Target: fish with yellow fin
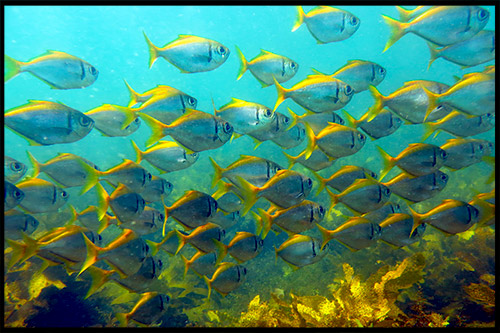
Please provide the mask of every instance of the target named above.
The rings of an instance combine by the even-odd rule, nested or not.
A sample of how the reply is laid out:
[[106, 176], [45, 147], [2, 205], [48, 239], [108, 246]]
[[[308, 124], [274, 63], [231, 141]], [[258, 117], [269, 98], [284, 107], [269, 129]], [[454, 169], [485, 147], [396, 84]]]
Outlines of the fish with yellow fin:
[[85, 115], [91, 118], [94, 122], [94, 127], [105, 136], [112, 137], [120, 137], [127, 136], [138, 130], [141, 124], [141, 121], [136, 112], [116, 105], [106, 104], [102, 104], [102, 105], [86, 112]]
[[218, 109], [215, 109], [214, 114], [228, 122], [233, 126], [235, 133], [242, 134], [246, 134], [255, 130], [269, 128], [277, 116], [273, 111], [264, 105], [258, 103], [245, 101], [240, 99], [232, 98], [230, 102], [227, 103]]
[[15, 183], [25, 175], [27, 170], [27, 166], [23, 163], [16, 160], [8, 156], [4, 155], [4, 179], [12, 183]]
[[424, 131], [421, 141], [425, 140], [435, 132], [434, 138], [441, 131], [447, 132], [457, 137], [465, 137], [472, 136], [486, 132], [495, 127], [495, 115], [490, 113], [484, 114], [480, 116], [467, 116], [457, 111], [453, 111], [443, 118], [437, 121], [423, 123]]
[[334, 239], [338, 241], [354, 252], [373, 245], [376, 241], [380, 239], [382, 231], [379, 225], [365, 218], [357, 216], [358, 217], [352, 217], [343, 224], [334, 230], [329, 230], [318, 225], [317, 225], [322, 235], [323, 241], [321, 248], [324, 248], [331, 239]]
[[31, 178], [16, 184], [17, 188], [24, 193], [24, 197], [20, 203], [20, 207], [31, 213], [41, 213], [53, 211], [57, 211], [58, 209], [66, 204], [69, 198], [69, 193], [50, 182], [39, 178]]
[[317, 113], [307, 111], [302, 115], [298, 115], [293, 111], [289, 107], [288, 110], [293, 119], [290, 126], [295, 126], [296, 123], [308, 124], [311, 128], [315, 134], [317, 134], [331, 123], [337, 123], [335, 124], [345, 125], [345, 121], [336, 113], [332, 111]]
[[276, 258], [280, 257], [290, 266], [295, 270], [308, 265], [314, 264], [323, 258], [327, 254], [327, 249], [322, 247], [319, 239], [308, 236], [306, 235], [296, 234], [291, 236], [277, 248], [275, 247]]
[[414, 221], [412, 216], [404, 213], [390, 214], [385, 220], [380, 223], [381, 231], [381, 235], [380, 240], [396, 248], [398, 248], [412, 244], [420, 240], [426, 228], [426, 224], [422, 224], [413, 230]]
[[403, 123], [403, 120], [395, 115], [387, 109], [384, 109], [374, 117], [371, 121], [367, 121], [370, 115], [370, 111], [367, 111], [361, 118], [357, 120], [350, 115], [346, 110], [342, 110], [345, 117], [346, 121], [350, 127], [357, 128], [361, 128], [368, 135], [374, 140], [390, 135], [400, 128]]
[[225, 236], [225, 231], [219, 226], [213, 223], [209, 222], [194, 229], [193, 229], [189, 235], [185, 235], [176, 230], [176, 233], [179, 239], [179, 244], [177, 249], [176, 254], [186, 245], [184, 244], [189, 244], [196, 248], [199, 251], [206, 253], [213, 252], [217, 250], [216, 244], [213, 240], [222, 241]]
[[154, 202], [164, 202], [164, 199], [170, 195], [173, 190], [173, 184], [166, 180], [157, 176], [152, 175], [151, 182], [147, 183], [141, 192], [141, 195], [145, 201], [149, 203]]
[[194, 73], [210, 71], [215, 69], [224, 63], [230, 55], [230, 50], [219, 42], [205, 38], [192, 35], [180, 35], [174, 41], [167, 43], [164, 47], [160, 48], [154, 45], [149, 39], [143, 31], [148, 46], [150, 55], [149, 62], [150, 69], [158, 57], [162, 57], [176, 67], [183, 73]]
[[140, 163], [143, 159], [147, 161], [162, 173], [164, 173], [182, 170], [191, 166], [198, 160], [199, 153], [195, 153], [187, 154], [185, 150], [175, 142], [169, 141], [160, 141], [155, 145], [145, 151], [141, 151], [132, 139], [132, 144], [137, 156], [136, 163]]
[[290, 149], [295, 147], [299, 145], [304, 141], [305, 137], [305, 127], [302, 123], [298, 123], [285, 131], [283, 133], [279, 134], [271, 139], [274, 143], [278, 145], [284, 149]]
[[436, 170], [435, 172], [420, 176], [412, 176], [404, 172], [403, 172], [389, 181], [382, 183], [386, 186], [395, 194], [412, 203], [423, 201], [433, 197], [440, 193], [445, 187], [448, 181], [449, 177], [446, 173]]
[[151, 173], [137, 163], [127, 159], [124, 159], [123, 162], [105, 171], [99, 172], [100, 180], [105, 180], [114, 186], [118, 186], [118, 184], [123, 184], [133, 192], [140, 193], [151, 180], [152, 176]]
[[341, 167], [337, 172], [333, 173], [330, 177], [326, 178], [321, 177], [318, 173], [313, 172], [314, 177], [315, 176], [319, 183], [317, 194], [318, 196], [325, 187], [327, 185], [331, 187], [340, 192], [344, 191], [347, 188], [351, 185], [358, 179], [363, 179], [370, 178], [377, 179], [377, 174], [370, 170], [359, 166], [351, 165], [346, 165]]
[[96, 188], [99, 203], [97, 211], [98, 219], [101, 220], [104, 216], [109, 206], [120, 223], [122, 222], [132, 221], [136, 219], [143, 213], [145, 206], [145, 202], [142, 196], [132, 191], [121, 183], [112, 193], [111, 195], [108, 195], [102, 185], [98, 183], [95, 188]]
[[247, 270], [246, 268], [240, 265], [233, 263], [229, 262], [225, 262], [220, 264], [210, 279], [206, 276], [203, 277], [208, 287], [207, 299], [210, 299], [211, 291], [213, 289], [220, 293], [221, 295], [225, 296], [232, 291], [236, 289], [246, 280]]
[[242, 263], [252, 259], [259, 255], [263, 249], [264, 241], [260, 237], [249, 232], [241, 231], [236, 233], [232, 240], [226, 245], [220, 242], [215, 242], [220, 250], [220, 254], [218, 256], [218, 260], [221, 260], [228, 254], [235, 259], [238, 263]]
[[21, 203], [25, 196], [25, 193], [21, 190], [15, 185], [7, 181], [4, 181], [4, 210], [6, 211], [11, 209], [15, 207], [19, 204]]
[[444, 150], [448, 156], [443, 165], [453, 170], [458, 170], [480, 162], [484, 160], [487, 160], [494, 151], [493, 143], [489, 141], [480, 139], [472, 139], [465, 138], [461, 139], [451, 139], [446, 141], [440, 148]]
[[313, 171], [318, 171], [330, 167], [336, 160], [336, 159], [327, 155], [319, 148], [315, 148], [308, 159], [305, 158], [306, 151], [304, 151], [297, 156], [292, 156], [284, 152], [283, 153], [289, 162], [289, 168], [298, 163]]
[[4, 212], [4, 231], [5, 239], [17, 240], [22, 238], [23, 233], [29, 235], [33, 233], [39, 226], [39, 221], [33, 216], [14, 209], [12, 209]]
[[121, 327], [127, 327], [131, 321], [142, 327], [147, 327], [155, 323], [167, 310], [167, 306], [170, 300], [169, 296], [161, 294], [157, 292], [147, 292], [142, 294], [140, 299], [135, 305], [129, 313], [117, 313], [115, 316], [119, 322]]
[[181, 257], [185, 265], [184, 276], [186, 275], [189, 268], [200, 277], [207, 276], [212, 276], [217, 269], [216, 264], [220, 261], [217, 256], [217, 252], [205, 253], [201, 251], [197, 251], [188, 261], [182, 254]]

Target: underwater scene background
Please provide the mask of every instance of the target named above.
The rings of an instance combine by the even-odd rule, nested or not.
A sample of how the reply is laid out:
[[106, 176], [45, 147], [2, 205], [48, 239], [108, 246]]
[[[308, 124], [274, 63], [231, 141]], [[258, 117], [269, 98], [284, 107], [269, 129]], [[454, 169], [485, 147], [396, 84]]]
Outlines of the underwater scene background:
[[[162, 85], [171, 86], [198, 99], [196, 109], [211, 113], [234, 98], [259, 103], [273, 109], [278, 96], [274, 85], [264, 88], [249, 71], [236, 81], [240, 63], [236, 49], [237, 45], [247, 60], [253, 59], [261, 49], [293, 59], [299, 66], [296, 76], [280, 84], [288, 89], [312, 74], [311, 67], [329, 75], [353, 59], [368, 60], [386, 68], [386, 76], [377, 88], [385, 97], [411, 80], [432, 80], [451, 85], [464, 74], [484, 71], [485, 66], [495, 65], [495, 60], [465, 69], [440, 57], [428, 69], [429, 49], [424, 39], [410, 32], [382, 53], [391, 32], [382, 15], [399, 18], [396, 6], [338, 6], [360, 18], [359, 30], [343, 41], [319, 44], [304, 25], [291, 32], [298, 13], [295, 6], [4, 6], [5, 54], [19, 61], [27, 61], [50, 50], [62, 51], [85, 60], [100, 71], [96, 82], [83, 89], [56, 90], [32, 75], [23, 72], [4, 84], [4, 111], [34, 100], [59, 102], [84, 113], [103, 104], [127, 106], [131, 97], [124, 80], [138, 93]], [[333, 239], [329, 243], [326, 255], [316, 263], [295, 270], [274, 253], [288, 238], [287, 232], [269, 232], [257, 257], [242, 263], [247, 272], [245, 281], [225, 297], [213, 290], [208, 301], [206, 281], [189, 269], [184, 277], [185, 264], [181, 256], [190, 259], [198, 250], [187, 244], [176, 256], [160, 250], [154, 255], [163, 262], [163, 270], [150, 290], [168, 295], [169, 301], [159, 318], [149, 325], [165, 327], [278, 327], [495, 327], [495, 228], [494, 224], [475, 226], [464, 232], [449, 236], [428, 225], [420, 241], [395, 249], [382, 241], [355, 252]], [[62, 265], [51, 265], [42, 271], [43, 260], [35, 256], [20, 264], [7, 268], [11, 253], [5, 241], [4, 327], [115, 327], [122, 323], [116, 314], [130, 313], [145, 292], [131, 292], [110, 280], [86, 299], [92, 278], [91, 274], [70, 272]], [[106, 171], [127, 159], [137, 160], [131, 139], [143, 150], [152, 132], [144, 120], [136, 132], [124, 137], [106, 137], [95, 128], [86, 136], [77, 142], [44, 146], [30, 146], [24, 138], [5, 127], [5, 155], [25, 164], [30, 176], [32, 168], [27, 151], [42, 163], [61, 153], [72, 153], [93, 162]], [[217, 190], [211, 186], [215, 171], [208, 157], [226, 168], [243, 154], [269, 159], [287, 169], [289, 162], [283, 152], [296, 157], [306, 148], [308, 138], [294, 148], [284, 149], [268, 139], [254, 149], [255, 143], [247, 134], [216, 149], [199, 152], [199, 159], [189, 168], [161, 175], [174, 186], [164, 205], [170, 206], [191, 189], [211, 194]], [[158, 48], [184, 34], [209, 38], [225, 45], [231, 51], [227, 61], [214, 70], [196, 73], [183, 73], [161, 57], [148, 69], [149, 53], [143, 31]], [[339, 159], [318, 173], [325, 179], [345, 165], [362, 166], [379, 174], [384, 166], [377, 145], [394, 157], [411, 144], [422, 142], [423, 124], [405, 124], [391, 135], [375, 140], [368, 139], [360, 151]], [[445, 188], [432, 198], [410, 205], [413, 210], [424, 213], [439, 205], [445, 198], [470, 202], [477, 194], [494, 191], [495, 182], [488, 181], [495, 166], [484, 161], [456, 171], [442, 168], [449, 178]], [[95, 187], [81, 196], [79, 187], [65, 188], [69, 195], [68, 203], [56, 212], [33, 214], [40, 224], [30, 237], [36, 238], [54, 228], [62, 227], [72, 218], [70, 203], [78, 213], [98, 202]], [[343, 109], [358, 120], [374, 103], [373, 95], [367, 90], [356, 94]], [[355, 214], [339, 202], [319, 225], [332, 231]], [[331, 200], [325, 190], [317, 196], [318, 180], [308, 168], [296, 162], [291, 169], [313, 179], [313, 189], [307, 198], [328, 209]], [[238, 231], [257, 232], [255, 216], [249, 212], [226, 231], [222, 242], [227, 245]], [[287, 107], [300, 116], [306, 111], [289, 97], [275, 110], [290, 117]], [[101, 234], [103, 244], [108, 244], [121, 234], [122, 228], [111, 224]], [[456, 136], [443, 131], [424, 142], [440, 146]], [[482, 6], [491, 13], [485, 30], [495, 30], [495, 6]], [[493, 129], [471, 137], [496, 142]], [[156, 232], [141, 237], [156, 242], [162, 241], [161, 225]], [[408, 213], [407, 202], [393, 194], [390, 199]], [[321, 240], [321, 232], [315, 227], [301, 233]], [[260, 198], [251, 211], [269, 208], [269, 202]], [[183, 228], [170, 217], [165, 231]], [[159, 170], [144, 161], [140, 163], [153, 175], [159, 175]], [[396, 166], [384, 177], [386, 182], [401, 172]], [[147, 204], [163, 212], [162, 202]], [[110, 185], [100, 181], [109, 194], [114, 190]], [[95, 266], [110, 269], [104, 262], [99, 261]], [[229, 254], [223, 261], [236, 262]], [[141, 325], [130, 319], [127, 326]], [[37, 177], [51, 181], [43, 172]], [[314, 7], [304, 6], [306, 14]]]

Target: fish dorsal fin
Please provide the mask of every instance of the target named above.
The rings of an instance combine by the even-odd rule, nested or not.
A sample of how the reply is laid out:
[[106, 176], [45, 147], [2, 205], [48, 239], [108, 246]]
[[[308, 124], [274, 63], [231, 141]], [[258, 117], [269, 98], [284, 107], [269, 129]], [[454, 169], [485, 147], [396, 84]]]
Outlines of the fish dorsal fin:
[[274, 53], [261, 49], [260, 48], [260, 53], [256, 56], [258, 57], [268, 55], [275, 55]]
[[163, 140], [162, 141], [158, 141], [153, 147], [162, 146], [162, 148], [167, 148], [180, 147], [180, 146], [177, 142], [173, 141]]

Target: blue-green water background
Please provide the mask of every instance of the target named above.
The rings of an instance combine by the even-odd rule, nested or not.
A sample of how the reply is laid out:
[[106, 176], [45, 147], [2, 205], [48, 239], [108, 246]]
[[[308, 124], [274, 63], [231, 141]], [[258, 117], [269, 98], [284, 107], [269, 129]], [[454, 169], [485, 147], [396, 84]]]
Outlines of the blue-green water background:
[[[236, 82], [239, 62], [234, 45], [239, 47], [248, 60], [254, 58], [262, 49], [289, 57], [300, 64], [299, 72], [290, 80], [282, 85], [287, 88], [304, 79], [312, 67], [326, 73], [332, 73], [351, 59], [370, 60], [387, 68], [387, 75], [378, 88], [385, 96], [402, 86], [404, 82], [418, 79], [433, 80], [452, 85], [456, 76], [483, 70], [484, 66], [494, 64], [494, 61], [463, 70], [457, 65], [442, 59], [436, 60], [428, 71], [429, 51], [425, 41], [414, 34], [407, 34], [383, 54], [382, 51], [389, 36], [389, 31], [380, 14], [398, 18], [395, 6], [338, 6], [358, 16], [361, 21], [360, 29], [349, 39], [340, 42], [318, 45], [304, 24], [296, 32], [291, 32], [297, 12], [294, 6], [28, 6], [6, 6], [5, 11], [5, 54], [21, 61], [26, 61], [49, 50], [63, 51], [86, 60], [101, 72], [96, 82], [88, 88], [69, 90], [54, 90], [40, 80], [25, 72], [5, 84], [5, 110], [24, 104], [28, 99], [58, 101], [83, 112], [106, 103], [128, 105], [129, 93], [124, 83], [124, 78], [138, 92], [143, 92], [160, 84], [172, 86], [198, 99], [198, 110], [213, 113], [212, 97], [217, 108], [228, 102], [233, 97], [274, 107], [277, 95], [274, 85], [264, 89], [248, 71]], [[44, 162], [59, 153], [74, 153], [96, 163], [103, 171], [118, 164], [125, 158], [135, 160], [135, 154], [129, 140], [133, 139], [142, 150], [151, 130], [143, 122], [139, 130], [128, 137], [104, 137], [95, 129], [86, 137], [75, 143], [50, 146], [28, 146], [27, 141], [6, 128], [5, 133], [5, 154], [30, 166], [26, 151], [30, 151], [39, 161]], [[162, 46], [175, 39], [180, 34], [191, 34], [216, 40], [230, 48], [231, 54], [224, 65], [208, 73], [184, 74], [161, 57], [148, 70], [148, 49], [142, 33], [144, 31], [155, 45]], [[213, 170], [207, 157], [212, 156], [221, 166], [227, 166], [243, 153], [269, 158], [286, 167], [288, 163], [280, 147], [271, 142], [265, 142], [254, 151], [253, 141], [245, 136], [214, 150], [202, 152], [198, 161], [190, 168], [163, 176], [174, 184], [174, 190], [166, 203], [171, 204], [187, 190], [195, 189], [209, 193]], [[380, 171], [381, 164], [375, 143], [394, 156], [410, 144], [421, 140], [422, 125], [404, 125], [394, 134], [366, 144], [358, 154], [343, 158], [319, 174], [327, 177], [344, 165], [353, 164]], [[489, 191], [491, 187], [470, 188], [472, 183], [464, 177], [473, 171], [486, 177], [492, 169], [483, 163], [452, 174], [446, 189], [436, 197], [421, 205], [423, 211], [432, 208], [444, 199], [453, 197], [468, 201], [478, 192]], [[373, 104], [373, 97], [366, 91], [355, 95], [345, 109], [357, 119]], [[80, 199], [77, 189], [69, 189], [72, 204], [80, 211], [95, 200], [93, 190]], [[286, 237], [282, 234], [278, 242], [271, 231], [265, 257], [274, 261], [271, 246], [280, 244]], [[300, 115], [304, 110], [287, 98], [277, 110], [287, 114], [287, 106]], [[257, 268], [250, 262], [248, 266], [255, 268], [249, 277], [249, 283], [267, 283]], [[454, 136], [442, 132], [437, 138], [425, 141], [439, 145]], [[490, 18], [485, 29], [495, 30], [495, 8], [489, 6]], [[300, 146], [286, 151], [296, 157], [305, 147], [304, 141]], [[494, 141], [494, 130], [476, 137]], [[245, 230], [254, 231], [249, 213]], [[312, 177], [308, 170], [298, 165], [293, 168]], [[325, 226], [331, 229], [343, 221], [337, 220]], [[157, 170], [144, 163], [150, 172], [158, 174]], [[455, 182], [462, 192], [452, 191]], [[400, 171], [392, 170], [386, 180]], [[327, 207], [326, 196], [320, 197]], [[307, 13], [313, 6], [305, 6]], [[316, 229], [310, 233], [319, 236]]]

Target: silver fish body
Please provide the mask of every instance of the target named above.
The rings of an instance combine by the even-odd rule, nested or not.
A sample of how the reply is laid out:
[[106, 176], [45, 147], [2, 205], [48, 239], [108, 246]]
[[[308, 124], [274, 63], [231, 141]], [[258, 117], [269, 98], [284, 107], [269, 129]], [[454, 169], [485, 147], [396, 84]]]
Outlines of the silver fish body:
[[16, 182], [24, 176], [27, 170], [27, 166], [24, 164], [8, 156], [4, 155], [4, 176], [5, 180], [14, 183]]
[[446, 174], [438, 170], [434, 172], [426, 175], [414, 177], [409, 175], [404, 172], [384, 184], [391, 189], [393, 193], [403, 198], [412, 202], [418, 202], [426, 200], [433, 197], [442, 191], [445, 187], [449, 178]]
[[13, 184], [7, 181], [4, 181], [4, 210], [6, 211], [11, 209], [15, 207], [22, 202], [25, 196], [25, 193], [20, 189]]

